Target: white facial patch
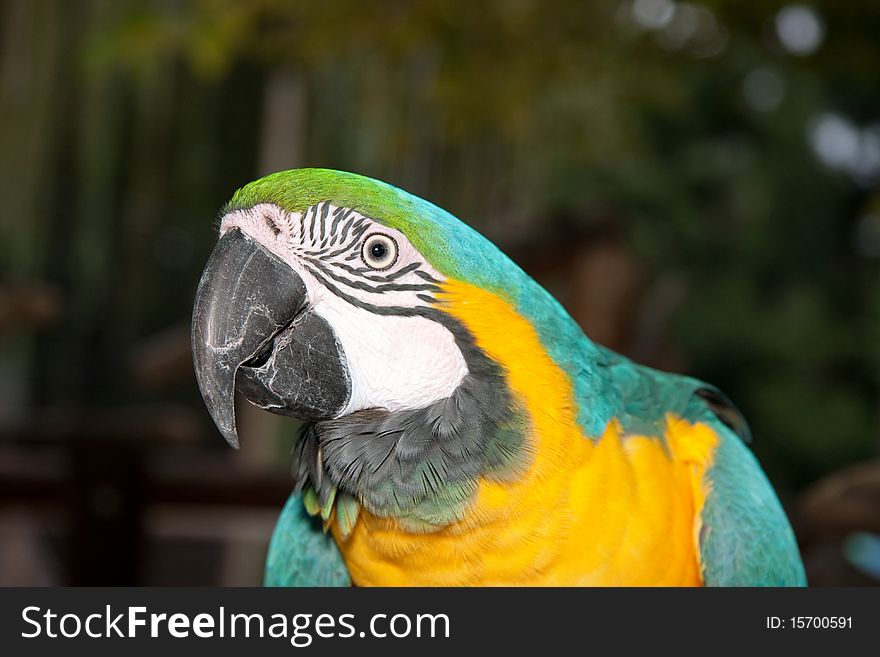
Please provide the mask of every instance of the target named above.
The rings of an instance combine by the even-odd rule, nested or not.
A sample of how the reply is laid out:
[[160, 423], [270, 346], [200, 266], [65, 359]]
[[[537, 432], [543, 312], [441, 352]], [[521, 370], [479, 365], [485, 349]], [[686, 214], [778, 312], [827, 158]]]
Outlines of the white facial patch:
[[[445, 277], [428, 264], [402, 233], [349, 209], [322, 202], [301, 213], [288, 213], [273, 204], [260, 204], [248, 209], [230, 212], [221, 221], [220, 234], [237, 228], [284, 261], [301, 276], [306, 287], [312, 311], [326, 320], [334, 330], [348, 362], [352, 388], [351, 399], [340, 415], [370, 408], [379, 408], [393, 411], [420, 408], [452, 394], [469, 370], [451, 332], [442, 324], [419, 314], [417, 309], [431, 308], [433, 291]], [[394, 250], [393, 263], [380, 271], [370, 267], [362, 252], [363, 247], [378, 242]], [[375, 239], [377, 234], [391, 239]]]
[[342, 415], [369, 408], [381, 408], [392, 411], [420, 408], [452, 394], [468, 371], [463, 357], [450, 332], [440, 324], [427, 318], [415, 316], [378, 316], [367, 310], [353, 306], [338, 297], [326, 297], [323, 303], [315, 306], [315, 312], [328, 321], [334, 330], [347, 358], [352, 382], [352, 396]]

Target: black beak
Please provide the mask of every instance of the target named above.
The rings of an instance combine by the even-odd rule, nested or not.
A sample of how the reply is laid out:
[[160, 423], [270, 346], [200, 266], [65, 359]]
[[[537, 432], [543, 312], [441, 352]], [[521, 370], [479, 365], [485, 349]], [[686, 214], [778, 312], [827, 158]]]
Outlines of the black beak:
[[236, 228], [221, 237], [205, 268], [196, 294], [192, 325], [193, 362], [199, 386], [207, 408], [219, 430], [230, 445], [237, 448], [239, 443], [235, 425], [234, 392], [237, 387], [249, 401], [270, 411], [307, 420], [329, 419], [341, 412], [350, 398], [351, 386], [343, 352], [329, 323], [309, 310], [306, 287], [300, 276], [286, 263]]

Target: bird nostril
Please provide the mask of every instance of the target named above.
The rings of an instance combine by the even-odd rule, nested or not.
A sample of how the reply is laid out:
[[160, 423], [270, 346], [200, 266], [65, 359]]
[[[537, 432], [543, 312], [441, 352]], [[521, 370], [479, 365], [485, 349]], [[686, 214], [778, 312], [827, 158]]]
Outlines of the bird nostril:
[[274, 217], [268, 211], [263, 214], [263, 219], [266, 225], [272, 232], [276, 237], [280, 234], [281, 230], [276, 222]]

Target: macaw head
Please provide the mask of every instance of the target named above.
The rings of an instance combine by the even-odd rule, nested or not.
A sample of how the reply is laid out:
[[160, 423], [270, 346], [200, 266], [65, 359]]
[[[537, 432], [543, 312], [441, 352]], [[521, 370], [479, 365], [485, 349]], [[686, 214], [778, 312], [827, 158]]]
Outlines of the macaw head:
[[587, 359], [581, 351], [592, 346], [560, 306], [493, 244], [442, 209], [387, 184], [353, 174], [319, 169], [278, 172], [239, 189], [221, 215], [220, 239], [204, 271], [196, 296], [192, 334], [195, 371], [206, 405], [221, 433], [232, 446], [238, 446], [233, 400], [236, 389], [261, 409], [306, 420], [306, 429], [295, 447], [297, 485], [314, 490], [322, 507], [341, 489], [379, 515], [409, 516], [429, 525], [449, 522], [449, 511], [471, 494], [478, 476], [503, 476], [528, 461], [528, 414], [509, 385], [509, 367], [495, 356], [491, 345], [505, 340], [513, 314], [553, 338], [548, 353], [564, 366], [574, 360], [582, 370]]

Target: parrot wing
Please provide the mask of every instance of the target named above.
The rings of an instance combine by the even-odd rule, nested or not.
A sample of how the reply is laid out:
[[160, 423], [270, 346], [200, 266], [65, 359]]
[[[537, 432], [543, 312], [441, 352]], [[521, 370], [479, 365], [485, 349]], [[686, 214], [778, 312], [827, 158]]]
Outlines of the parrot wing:
[[350, 577], [338, 548], [331, 536], [323, 531], [320, 517], [312, 517], [307, 514], [301, 493], [292, 493], [280, 514], [270, 542], [265, 569], [264, 585], [272, 587], [345, 587], [351, 585]]
[[704, 583], [709, 586], [805, 586], [806, 579], [794, 534], [776, 495], [759, 464], [746, 443], [751, 441], [751, 433], [743, 415], [720, 390], [697, 379], [662, 372], [638, 365], [622, 356], [603, 348], [606, 367], [612, 383], [621, 394], [622, 406], [617, 413], [625, 433], [663, 437], [667, 414], [671, 413], [692, 423], [703, 423], [712, 428], [718, 438], [713, 460], [706, 473], [708, 493], [702, 510], [699, 542], [700, 558]]
[[781, 504], [752, 452], [713, 411], [703, 400], [693, 400], [687, 419], [707, 422], [720, 437], [713, 464], [707, 474], [709, 491], [704, 504], [700, 537], [700, 552], [704, 583], [711, 586], [806, 586], [806, 578], [795, 537]]

